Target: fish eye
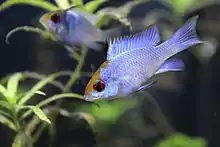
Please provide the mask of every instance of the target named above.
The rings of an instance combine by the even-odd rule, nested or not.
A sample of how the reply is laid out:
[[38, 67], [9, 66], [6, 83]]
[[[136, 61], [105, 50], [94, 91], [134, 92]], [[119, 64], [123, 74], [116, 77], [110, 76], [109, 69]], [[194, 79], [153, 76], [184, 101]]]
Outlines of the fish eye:
[[93, 86], [94, 89], [99, 92], [103, 91], [105, 89], [105, 85], [104, 81], [100, 80], [98, 80]]
[[61, 22], [60, 21], [60, 16], [56, 14], [52, 14], [54, 15], [51, 15], [50, 19], [55, 23]]

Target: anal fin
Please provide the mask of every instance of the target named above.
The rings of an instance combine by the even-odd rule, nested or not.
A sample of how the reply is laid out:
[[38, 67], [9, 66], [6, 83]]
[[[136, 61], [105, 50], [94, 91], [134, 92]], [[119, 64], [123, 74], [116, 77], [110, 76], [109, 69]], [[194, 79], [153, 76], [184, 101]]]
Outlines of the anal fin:
[[154, 75], [159, 74], [167, 72], [176, 71], [183, 71], [185, 69], [185, 65], [183, 61], [181, 59], [175, 58], [169, 58], [171, 59], [167, 59], [158, 69], [155, 73], [156, 74]]

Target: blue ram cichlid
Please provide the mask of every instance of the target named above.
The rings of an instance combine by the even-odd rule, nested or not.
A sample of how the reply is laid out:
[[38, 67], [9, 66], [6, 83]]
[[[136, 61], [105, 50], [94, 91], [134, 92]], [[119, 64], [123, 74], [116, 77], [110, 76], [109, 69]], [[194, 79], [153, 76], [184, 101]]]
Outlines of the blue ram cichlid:
[[157, 81], [153, 81], [147, 84], [148, 79], [157, 74], [163, 73], [171, 71], [182, 71], [184, 68], [184, 64], [182, 60], [175, 58], [169, 58], [176, 54], [190, 47], [198, 44], [203, 43], [198, 37], [196, 33], [196, 24], [198, 19], [198, 15], [189, 20], [178, 30], [174, 34], [170, 39], [160, 44], [160, 37], [158, 29], [156, 25], [152, 25], [145, 30], [141, 32], [137, 33], [133, 35], [116, 38], [110, 41], [108, 50], [107, 55], [107, 59], [99, 68], [94, 74], [87, 85], [84, 96], [85, 100], [92, 101], [98, 99], [113, 99], [119, 97], [124, 97], [135, 92], [146, 89], [152, 86]]
[[120, 28], [113, 28], [105, 31], [100, 29], [96, 27], [96, 24], [100, 17], [93, 14], [86, 13], [75, 6], [74, 6], [64, 10], [59, 10], [51, 12], [49, 12], [45, 14], [40, 17], [40, 23], [44, 26], [46, 30], [52, 33], [56, 38], [61, 43], [68, 49], [70, 49], [78, 46], [85, 45], [91, 49], [96, 51], [101, 50], [103, 46], [102, 44], [107, 38], [115, 33], [118, 33]]

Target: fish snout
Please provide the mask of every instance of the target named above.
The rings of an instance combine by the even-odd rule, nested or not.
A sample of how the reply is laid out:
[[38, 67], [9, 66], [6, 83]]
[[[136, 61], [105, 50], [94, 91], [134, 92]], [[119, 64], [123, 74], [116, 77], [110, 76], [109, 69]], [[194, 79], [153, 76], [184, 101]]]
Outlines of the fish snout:
[[40, 24], [47, 30], [49, 30], [49, 24], [48, 20], [49, 22], [48, 17], [50, 16], [44, 15], [40, 17], [39, 20]]
[[84, 100], [87, 101], [91, 101], [89, 102], [94, 101], [94, 98], [93, 97], [88, 95], [84, 95]]

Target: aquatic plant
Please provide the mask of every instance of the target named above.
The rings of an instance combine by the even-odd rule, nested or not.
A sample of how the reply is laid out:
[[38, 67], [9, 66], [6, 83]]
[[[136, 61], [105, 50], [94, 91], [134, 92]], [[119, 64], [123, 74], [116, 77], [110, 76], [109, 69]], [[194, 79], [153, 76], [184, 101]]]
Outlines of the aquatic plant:
[[[82, 68], [84, 63], [84, 60], [87, 54], [87, 47], [82, 47], [80, 55], [75, 52], [73, 53], [72, 57], [77, 61], [77, 65], [73, 72], [71, 71], [63, 71], [49, 75], [48, 77], [42, 76], [38, 73], [24, 72], [15, 73], [11, 75], [9, 75], [2, 79], [2, 83], [6, 83], [8, 79], [7, 89], [2, 84], [0, 87], [0, 91], [5, 99], [3, 99], [0, 103], [5, 108], [0, 111], [1, 122], [17, 132], [13, 145], [14, 147], [23, 146], [22, 141], [26, 140], [26, 145], [31, 146], [35, 143], [45, 127], [49, 125], [50, 130], [53, 130], [53, 119], [51, 116], [48, 108], [41, 109], [41, 108], [54, 101], [65, 98], [75, 98], [82, 99], [83, 97], [82, 95], [74, 93], [69, 93], [72, 86], [76, 81], [76, 80], [82, 76], [89, 76], [92, 74], [82, 72]], [[94, 13], [97, 8], [106, 1], [102, 0], [96, 0], [83, 4], [83, 0], [72, 0], [70, 4], [68, 0], [55, 0], [56, 5], [53, 4], [45, 0], [8, 0], [0, 5], [0, 12], [12, 6], [17, 5], [29, 5], [37, 7], [44, 9], [48, 11], [54, 11], [58, 9], [65, 9], [73, 5], [77, 5], [80, 9], [89, 13]], [[108, 9], [95, 13], [100, 16], [100, 20], [97, 22], [97, 26], [100, 27], [108, 22], [112, 18], [117, 19], [126, 25], [130, 25], [128, 20], [125, 17], [134, 4], [138, 4], [138, 2], [128, 2], [124, 7], [116, 8], [111, 8], [113, 14]], [[43, 87], [50, 83], [57, 87], [61, 89], [62, 93], [46, 98], [37, 104], [35, 105], [28, 105], [27, 102], [31, 100], [36, 94], [40, 94], [46, 97], [46, 94], [40, 91]], [[21, 30], [34, 32], [39, 33], [42, 37], [56, 41], [56, 38], [51, 34], [45, 30], [36, 27], [26, 26], [22, 26], [14, 29], [10, 31], [6, 37], [6, 42], [8, 42], [8, 37], [15, 32]], [[19, 94], [17, 92], [19, 88], [18, 82], [27, 78], [37, 78], [41, 80], [26, 92]], [[78, 114], [82, 116], [92, 125], [94, 121], [92, 116], [86, 113], [80, 112], [73, 114]], [[67, 83], [64, 85], [55, 80], [57, 78], [61, 76], [68, 76], [70, 77]], [[102, 119], [106, 119], [114, 117], [119, 117], [119, 114], [114, 114], [114, 116], [106, 114], [102, 115], [98, 115], [94, 113]], [[42, 124], [36, 133], [33, 134], [33, 130], [40, 122], [40, 120], [47, 122]], [[33, 116], [31, 120], [25, 123], [24, 122], [25, 119], [33, 113], [37, 116]], [[119, 11], [113, 11], [115, 10], [124, 10], [120, 15]], [[62, 111], [57, 107], [55, 111]], [[97, 110], [93, 108], [96, 113]], [[123, 112], [118, 108], [119, 111]], [[105, 117], [100, 117], [105, 115]]]
[[[59, 111], [61, 115], [69, 116], [73, 114], [79, 115], [86, 119], [90, 125], [94, 125], [96, 119], [112, 122], [118, 119], [125, 110], [136, 105], [135, 101], [129, 101], [126, 103], [122, 102], [128, 107], [121, 107], [122, 103], [121, 101], [109, 104], [103, 102], [101, 113], [98, 113], [99, 109], [96, 107], [89, 107], [85, 108], [83, 107], [77, 112], [71, 113], [60, 108], [44, 107], [52, 102], [66, 98], [74, 98], [81, 99], [84, 97], [80, 94], [70, 92], [71, 88], [81, 76], [91, 76], [91, 73], [82, 72], [82, 70], [87, 53], [87, 48], [83, 46], [80, 54], [75, 52], [71, 55], [77, 62], [76, 68], [72, 71], [63, 71], [46, 76], [43, 76], [38, 73], [24, 72], [13, 73], [13, 74], [7, 76], [1, 80], [0, 91], [1, 95], [0, 108], [0, 122], [13, 130], [17, 133], [14, 140], [13, 145], [15, 147], [32, 146], [37, 140], [45, 128], [49, 126], [49, 131], [53, 136], [54, 130], [54, 116], [52, 113]], [[82, 10], [88, 13], [94, 13], [101, 17], [95, 26], [100, 27], [108, 22], [111, 18], [116, 19], [128, 26], [130, 26], [130, 22], [126, 17], [132, 6], [145, 1], [143, 0], [129, 2], [122, 6], [117, 8], [112, 7], [108, 7], [95, 12], [98, 7], [106, 1], [104, 0], [94, 0], [84, 4], [82, 0], [71, 0], [70, 2], [67, 0], [55, 0], [56, 5], [45, 0], [8, 0], [0, 5], [0, 12], [15, 5], [29, 5], [41, 8], [47, 11], [54, 11], [60, 9], [66, 9], [73, 5], [77, 5]], [[22, 26], [14, 29], [7, 34], [6, 40], [15, 32], [21, 30], [35, 32], [41, 35], [42, 37], [56, 41], [56, 38], [46, 30], [30, 26]], [[21, 93], [17, 92], [22, 88], [19, 86], [19, 82], [28, 78], [36, 78], [41, 80], [27, 91]], [[48, 97], [42, 90], [47, 84], [51, 84], [61, 89], [61, 93]], [[44, 99], [35, 105], [29, 105], [28, 103], [36, 94], [44, 96]], [[55, 79], [61, 76], [67, 76], [70, 78], [64, 86]], [[44, 122], [36, 132], [32, 131], [43, 121]], [[26, 119], [34, 113], [30, 121]], [[162, 145], [161, 145], [158, 147], [167, 147]], [[87, 110], [90, 114], [83, 111]], [[197, 146], [201, 147], [205, 146]]]
[[191, 137], [178, 133], [176, 133], [171, 136], [167, 137], [160, 141], [154, 146], [157, 147], [207, 147], [207, 143], [206, 140], [200, 137]]
[[47, 95], [44, 92], [40, 91], [44, 86], [50, 83], [60, 88], [61, 88], [58, 82], [53, 82], [54, 79], [58, 77], [64, 75], [65, 75], [69, 74], [65, 72], [61, 72], [53, 74], [46, 78], [44, 78], [38, 82], [29, 90], [25, 92], [21, 92], [20, 93], [21, 89], [19, 89], [19, 83], [27, 78], [37, 78], [33, 73], [27, 72], [18, 72], [6, 77], [1, 80], [0, 89], [1, 96], [0, 105], [0, 123], [1, 123], [7, 126], [17, 133], [17, 137], [16, 135], [13, 145], [14, 146], [21, 146], [20, 143], [21, 143], [25, 140], [27, 144], [32, 145], [30, 137], [25, 134], [28, 132], [25, 132], [23, 124], [25, 120], [29, 115], [33, 113], [38, 116], [39, 119], [49, 124], [51, 124], [50, 120], [40, 108], [56, 100], [64, 98], [77, 98], [81, 99], [82, 97], [81, 95], [73, 93], [68, 93], [55, 95], [51, 97], [49, 97], [43, 100], [36, 105], [28, 105], [27, 102], [31, 99], [37, 94], [39, 94], [45, 96]]

